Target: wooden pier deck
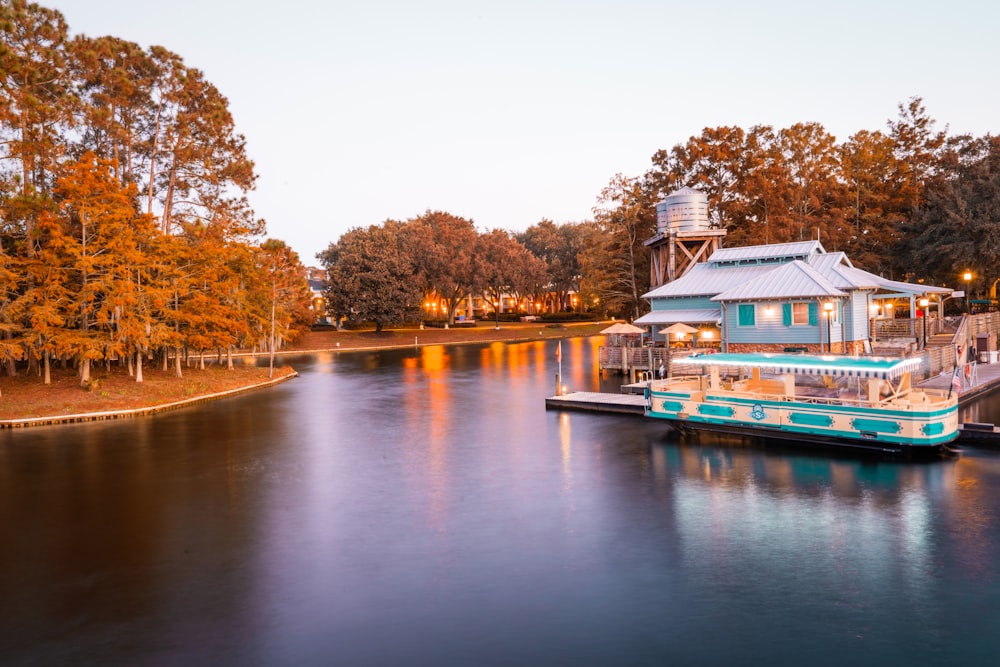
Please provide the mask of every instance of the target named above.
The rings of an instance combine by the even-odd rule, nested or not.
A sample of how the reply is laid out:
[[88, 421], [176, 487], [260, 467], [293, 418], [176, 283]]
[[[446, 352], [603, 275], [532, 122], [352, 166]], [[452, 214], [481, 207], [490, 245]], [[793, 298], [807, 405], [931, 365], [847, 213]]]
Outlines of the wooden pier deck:
[[617, 394], [606, 392], [573, 392], [562, 395], [545, 398], [546, 408], [609, 413], [619, 413], [645, 415], [645, 399], [643, 395], [621, 393]]

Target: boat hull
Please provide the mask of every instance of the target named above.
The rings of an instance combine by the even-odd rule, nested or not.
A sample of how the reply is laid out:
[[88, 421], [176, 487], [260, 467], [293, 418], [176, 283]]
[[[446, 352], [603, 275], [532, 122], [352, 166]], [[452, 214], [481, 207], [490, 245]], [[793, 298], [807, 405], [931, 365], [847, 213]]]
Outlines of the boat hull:
[[958, 419], [957, 404], [927, 406], [901, 405], [873, 407], [845, 402], [825, 403], [791, 400], [786, 397], [776, 400], [757, 397], [743, 397], [707, 392], [651, 391], [647, 392], [646, 416], [666, 420], [683, 429], [705, 430], [790, 443], [846, 448], [873, 452], [922, 456], [938, 454], [958, 436]]

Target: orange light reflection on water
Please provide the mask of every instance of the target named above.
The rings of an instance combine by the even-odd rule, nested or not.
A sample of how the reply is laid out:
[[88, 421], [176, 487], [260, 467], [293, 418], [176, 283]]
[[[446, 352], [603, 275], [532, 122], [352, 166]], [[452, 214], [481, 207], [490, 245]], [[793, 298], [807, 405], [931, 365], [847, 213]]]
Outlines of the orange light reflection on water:
[[447, 451], [452, 415], [449, 408], [452, 398], [450, 379], [447, 372], [451, 364], [451, 357], [444, 346], [428, 346], [420, 348], [418, 357], [404, 359], [402, 378], [405, 388], [401, 393], [407, 424], [406, 433], [413, 446], [402, 447], [400, 451], [405, 460], [403, 474], [414, 493], [425, 493], [430, 488], [429, 498], [412, 498], [416, 507], [424, 501], [428, 504], [427, 518], [430, 529], [439, 533], [447, 531], [446, 518], [450, 501], [450, 492], [447, 465]]
[[558, 421], [559, 429], [560, 446], [564, 484], [564, 489], [569, 490], [572, 486], [573, 477], [571, 464], [572, 452], [571, 424], [570, 415], [566, 412], [560, 412]]

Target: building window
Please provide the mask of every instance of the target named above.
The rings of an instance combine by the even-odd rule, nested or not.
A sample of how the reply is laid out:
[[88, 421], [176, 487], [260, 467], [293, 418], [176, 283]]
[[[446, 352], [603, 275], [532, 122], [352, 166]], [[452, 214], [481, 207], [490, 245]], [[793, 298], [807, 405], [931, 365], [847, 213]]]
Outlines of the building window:
[[814, 326], [818, 324], [818, 305], [813, 302], [796, 302], [794, 303], [786, 303], [783, 307], [783, 322], [785, 326], [796, 326], [809, 325]]
[[740, 304], [738, 308], [738, 326], [755, 326], [755, 304]]

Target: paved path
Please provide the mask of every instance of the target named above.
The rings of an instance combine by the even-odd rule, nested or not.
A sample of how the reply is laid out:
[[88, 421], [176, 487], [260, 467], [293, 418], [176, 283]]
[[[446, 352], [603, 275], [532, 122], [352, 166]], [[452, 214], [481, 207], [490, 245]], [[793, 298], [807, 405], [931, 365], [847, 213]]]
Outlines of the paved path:
[[[958, 376], [962, 385], [959, 401], [960, 406], [971, 402], [1000, 387], [1000, 364], [971, 364], [968, 377], [961, 366], [958, 370]], [[919, 387], [947, 390], [952, 384], [953, 372], [946, 372], [915, 384]]]

